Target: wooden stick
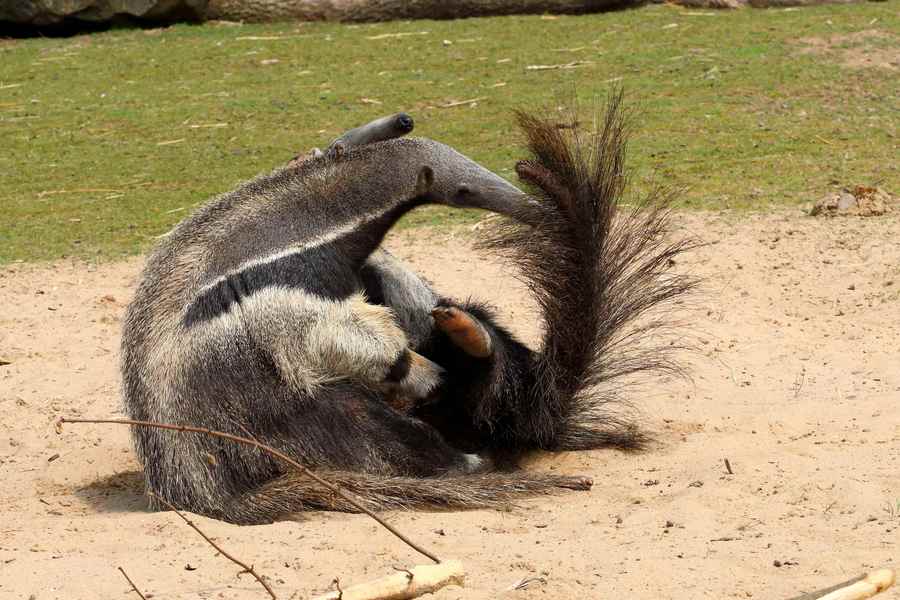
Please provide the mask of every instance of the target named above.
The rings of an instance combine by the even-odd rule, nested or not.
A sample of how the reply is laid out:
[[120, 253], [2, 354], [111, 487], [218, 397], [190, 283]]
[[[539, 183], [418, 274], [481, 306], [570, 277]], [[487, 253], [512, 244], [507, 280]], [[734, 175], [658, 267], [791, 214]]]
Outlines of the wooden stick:
[[483, 100], [487, 99], [487, 97], [479, 97], [461, 101], [456, 101], [443, 104], [436, 105], [437, 108], [445, 109], [460, 106], [473, 104]]
[[158, 500], [167, 507], [178, 515], [189, 526], [193, 529], [208, 543], [219, 553], [243, 569], [238, 575], [245, 573], [251, 574], [265, 589], [273, 600], [277, 600], [277, 596], [265, 580], [257, 573], [252, 565], [249, 566], [240, 560], [230, 554], [223, 549], [203, 532], [199, 527], [186, 517], [173, 505], [163, 498], [151, 492], [147, 494]]
[[889, 569], [882, 569], [855, 578], [837, 585], [793, 598], [790, 600], [863, 600], [871, 597], [891, 587], [895, 581], [895, 573]]
[[465, 571], [461, 562], [454, 560], [448, 560], [436, 565], [422, 565], [375, 580], [317, 596], [312, 600], [407, 600], [431, 593], [449, 585], [464, 586]]
[[436, 555], [416, 544], [354, 498], [335, 485], [323, 479], [312, 471], [287, 455], [274, 448], [252, 439], [199, 427], [165, 424], [153, 422], [127, 419], [90, 419], [61, 417], [57, 422], [56, 427], [57, 433], [61, 432], [62, 424], [67, 423], [82, 423], [115, 424], [150, 427], [175, 431], [180, 433], [189, 432], [204, 434], [231, 440], [238, 443], [255, 447], [283, 461], [328, 489], [338, 496], [345, 500], [356, 509], [370, 517], [391, 533], [413, 549], [436, 563], [442, 562]]
[[146, 596], [140, 591], [134, 583], [121, 566], [118, 567], [118, 569], [129, 583], [133, 591], [143, 600], [147, 600]]

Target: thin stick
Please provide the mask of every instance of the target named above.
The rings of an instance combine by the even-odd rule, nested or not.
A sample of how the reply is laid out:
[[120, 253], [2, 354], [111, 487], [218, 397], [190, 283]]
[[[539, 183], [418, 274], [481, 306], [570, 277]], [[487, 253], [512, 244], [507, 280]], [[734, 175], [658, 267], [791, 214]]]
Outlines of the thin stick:
[[729, 460], [727, 459], [729, 458], [724, 458], [724, 463], [728, 474], [732, 475], [734, 474]]
[[266, 590], [273, 600], [277, 600], [275, 593], [262, 577], [255, 571], [253, 565], [249, 566], [240, 560], [230, 554], [223, 549], [202, 531], [199, 527], [186, 517], [173, 505], [165, 499], [149, 491], [148, 494], [159, 501], [171, 510], [175, 512], [185, 523], [193, 529], [208, 543], [219, 553], [242, 568], [242, 571], [238, 574], [248, 573], [252, 575]]
[[893, 571], [889, 569], [883, 569], [862, 575], [836, 585], [792, 598], [791, 600], [862, 600], [873, 596], [891, 587], [896, 579]]
[[143, 600], [147, 600], [145, 595], [140, 591], [134, 583], [121, 566], [118, 567], [118, 569], [122, 574], [131, 586], [132, 590]]
[[466, 573], [461, 562], [454, 560], [448, 560], [438, 565], [425, 565], [415, 566], [408, 569], [399, 569], [400, 572], [372, 581], [346, 587], [342, 587], [336, 578], [333, 583], [336, 589], [320, 596], [316, 596], [311, 600], [410, 600], [427, 594], [431, 594], [446, 586], [452, 585], [463, 586]]
[[312, 471], [285, 454], [276, 449], [252, 439], [203, 428], [126, 419], [91, 419], [69, 418], [62, 417], [57, 422], [57, 432], [61, 431], [62, 423], [82, 423], [117, 424], [166, 429], [182, 433], [187, 432], [200, 433], [234, 441], [246, 445], [255, 447], [287, 463], [346, 501], [356, 509], [370, 517], [391, 533], [413, 549], [436, 563], [442, 562], [438, 557], [415, 543], [351, 496], [335, 485], [321, 478]]
[[435, 107], [443, 109], [455, 107], [460, 106], [473, 104], [483, 100], [487, 99], [487, 97], [479, 97], [461, 101], [456, 101], [438, 105]]

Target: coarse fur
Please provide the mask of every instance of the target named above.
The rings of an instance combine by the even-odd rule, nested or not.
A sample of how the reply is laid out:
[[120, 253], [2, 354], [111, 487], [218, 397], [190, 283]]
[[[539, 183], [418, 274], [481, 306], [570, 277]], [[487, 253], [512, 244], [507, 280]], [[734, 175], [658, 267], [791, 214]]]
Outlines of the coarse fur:
[[[532, 156], [516, 169], [536, 195], [529, 197], [445, 146], [429, 140], [389, 140], [315, 157], [253, 181], [209, 203], [167, 236], [151, 256], [125, 324], [122, 353], [126, 410], [131, 418], [200, 426], [254, 437], [289, 454], [377, 509], [427, 505], [457, 507], [497, 506], [520, 496], [591, 485], [585, 478], [495, 470], [514, 466], [517, 456], [534, 449], [565, 450], [614, 445], [636, 448], [644, 438], [614, 404], [621, 379], [651, 369], [673, 369], [665, 347], [646, 344], [645, 336], [664, 328], [664, 321], [639, 318], [690, 289], [691, 281], [668, 274], [671, 259], [689, 247], [689, 242], [668, 243], [665, 197], [620, 210], [626, 132], [618, 96], [614, 97], [596, 136], [563, 133], [551, 122], [519, 114]], [[441, 298], [411, 270], [377, 246], [399, 216], [424, 202], [483, 207], [513, 218], [485, 244], [511, 257], [545, 316], [541, 349], [533, 352], [498, 325], [488, 305]], [[263, 523], [309, 508], [349, 510], [339, 499], [259, 452], [219, 440], [137, 428], [133, 433], [149, 489], [181, 508], [237, 523]], [[457, 337], [446, 323], [462, 323], [467, 336]], [[358, 132], [343, 139], [371, 140]]]
[[676, 257], [698, 245], [692, 238], [669, 240], [671, 195], [660, 189], [626, 207], [623, 202], [627, 182], [625, 163], [629, 125], [620, 90], [612, 95], [594, 133], [585, 133], [577, 125], [567, 132], [554, 121], [519, 111], [518, 123], [526, 138], [531, 157], [517, 164], [516, 171], [544, 208], [538, 217], [532, 207], [528, 208], [530, 228], [510, 219], [481, 243], [485, 247], [508, 257], [535, 299], [543, 317], [543, 342], [528, 369], [529, 387], [518, 394], [506, 394], [503, 401], [479, 404], [477, 422], [485, 424], [488, 432], [496, 428], [497, 418], [491, 415], [505, 415], [507, 444], [527, 449], [580, 450], [610, 445], [626, 448], [639, 448], [647, 439], [635, 424], [623, 393], [638, 376], [651, 372], [681, 373], [673, 353], [686, 347], [673, 333], [664, 309], [697, 285], [692, 277], [671, 273]]
[[[440, 382], [443, 369], [414, 350], [431, 334], [430, 313], [437, 299], [426, 286], [416, 286], [402, 269], [391, 269], [386, 255], [368, 265], [377, 271], [368, 288], [379, 282], [382, 304], [366, 301], [363, 268], [389, 228], [407, 211], [427, 201], [513, 212], [534, 202], [516, 188], [445, 145], [425, 139], [391, 139], [318, 157], [256, 179], [210, 202], [164, 237], [149, 258], [124, 323], [122, 345], [123, 388], [126, 413], [133, 419], [192, 425], [256, 438], [343, 482], [350, 489], [380, 489], [381, 505], [433, 502], [435, 490], [444, 489], [449, 503], [468, 504], [463, 498], [502, 503], [504, 497], [553, 487], [586, 485], [581, 478], [509, 475], [502, 491], [503, 476], [464, 478], [488, 468], [484, 461], [449, 445], [434, 427], [384, 401], [396, 393], [413, 399], [429, 397]], [[286, 513], [260, 512], [260, 493], [285, 494], [283, 466], [255, 450], [200, 436], [185, 436], [166, 431], [134, 429], [133, 436], [149, 490], [180, 508], [238, 523], [266, 522]], [[329, 495], [328, 491], [299, 489], [289, 512], [318, 505], [311, 497]], [[408, 280], [401, 290], [391, 278]]]

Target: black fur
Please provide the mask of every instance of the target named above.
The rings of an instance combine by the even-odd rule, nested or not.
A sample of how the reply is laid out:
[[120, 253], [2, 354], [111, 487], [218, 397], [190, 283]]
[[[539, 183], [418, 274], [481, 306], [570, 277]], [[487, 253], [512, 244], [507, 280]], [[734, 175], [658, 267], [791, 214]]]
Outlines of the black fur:
[[343, 300], [360, 291], [359, 276], [363, 263], [379, 245], [390, 226], [404, 214], [422, 204], [421, 199], [413, 198], [350, 232], [326, 243], [297, 251], [269, 261], [259, 263], [228, 275], [214, 283], [189, 306], [185, 314], [185, 324], [190, 325], [219, 316], [244, 298], [267, 287], [296, 288], [326, 299]]
[[631, 418], [622, 392], [637, 375], [654, 371], [680, 372], [672, 353], [684, 346], [666, 335], [670, 323], [659, 312], [696, 285], [692, 278], [671, 273], [675, 257], [697, 245], [690, 239], [668, 241], [670, 195], [659, 190], [629, 206], [623, 205], [626, 182], [625, 163], [628, 126], [620, 91], [612, 96], [595, 134], [586, 134], [577, 127], [566, 133], [551, 120], [520, 112], [518, 118], [532, 156], [517, 165], [517, 173], [541, 201], [544, 215], [529, 229], [509, 220], [482, 244], [505, 255], [516, 265], [540, 308], [544, 322], [543, 345], [530, 366], [531, 388], [513, 404], [507, 398], [485, 399], [495, 407], [480, 409], [486, 413], [518, 412], [514, 434], [523, 445], [562, 450], [588, 449], [606, 445], [638, 448], [646, 438]]

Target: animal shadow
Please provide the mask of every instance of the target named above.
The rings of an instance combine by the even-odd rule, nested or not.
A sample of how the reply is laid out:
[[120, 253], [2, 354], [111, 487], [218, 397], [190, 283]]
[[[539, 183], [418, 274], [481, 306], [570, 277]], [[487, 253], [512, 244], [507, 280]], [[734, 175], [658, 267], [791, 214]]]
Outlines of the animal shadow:
[[74, 493], [97, 512], [150, 512], [145, 491], [144, 477], [142, 471], [127, 471], [106, 476], [85, 485], [75, 488]]

